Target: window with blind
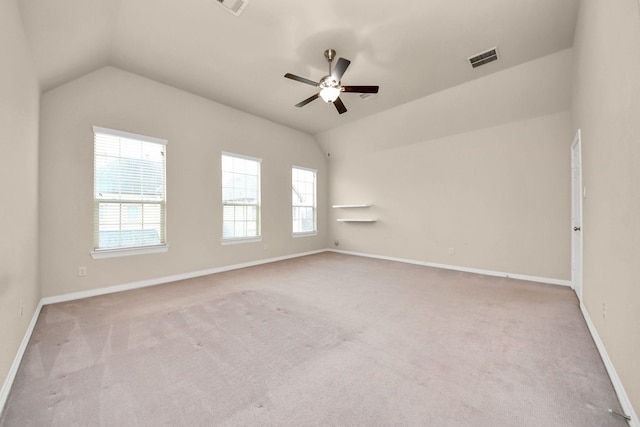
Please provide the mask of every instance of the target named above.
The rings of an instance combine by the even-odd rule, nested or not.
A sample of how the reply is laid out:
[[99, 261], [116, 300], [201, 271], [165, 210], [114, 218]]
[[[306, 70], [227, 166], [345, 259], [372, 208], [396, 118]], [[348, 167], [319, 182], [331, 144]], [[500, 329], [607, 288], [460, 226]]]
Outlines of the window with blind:
[[166, 140], [115, 130], [98, 127], [94, 127], [94, 250], [92, 255], [96, 254], [121, 250], [149, 249], [143, 252], [152, 252], [154, 247], [166, 249], [165, 216], [166, 206], [165, 174], [166, 168]]
[[292, 208], [293, 230], [294, 235], [314, 234], [317, 232], [316, 217], [317, 206], [316, 205], [316, 170], [298, 167], [292, 167]]
[[223, 215], [223, 243], [254, 241], [260, 239], [260, 159], [253, 158], [229, 153], [222, 153], [222, 193]]

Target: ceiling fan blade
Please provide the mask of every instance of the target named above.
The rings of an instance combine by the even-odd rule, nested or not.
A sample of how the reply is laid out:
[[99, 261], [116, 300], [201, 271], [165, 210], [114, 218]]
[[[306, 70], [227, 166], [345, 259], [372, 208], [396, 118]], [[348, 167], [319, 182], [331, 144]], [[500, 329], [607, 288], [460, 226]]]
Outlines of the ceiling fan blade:
[[337, 97], [333, 103], [340, 115], [344, 113], [348, 111], [347, 110], [345, 106], [341, 100], [340, 97]]
[[318, 83], [306, 78], [294, 75], [290, 73], [288, 73], [283, 77], [287, 78], [300, 82], [308, 84], [312, 86], [317, 87]]
[[380, 86], [342, 86], [342, 91], [345, 92], [366, 93], [378, 93], [379, 87]]
[[332, 75], [336, 81], [340, 81], [346, 70], [350, 64], [350, 61], [344, 58], [339, 58], [333, 70]]
[[295, 105], [297, 107], [302, 107], [319, 97], [319, 93], [317, 93], [308, 98]]

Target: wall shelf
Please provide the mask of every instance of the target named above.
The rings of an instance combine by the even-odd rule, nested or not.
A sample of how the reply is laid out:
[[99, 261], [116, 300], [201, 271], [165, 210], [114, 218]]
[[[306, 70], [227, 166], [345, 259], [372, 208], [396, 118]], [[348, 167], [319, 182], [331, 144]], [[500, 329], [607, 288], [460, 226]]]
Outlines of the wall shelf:
[[377, 222], [377, 219], [367, 218], [339, 218], [338, 217], [337, 222], [355, 222], [368, 223], [372, 223]]
[[371, 206], [371, 204], [343, 204], [341, 205], [334, 205], [331, 207], [336, 208], [367, 208]]

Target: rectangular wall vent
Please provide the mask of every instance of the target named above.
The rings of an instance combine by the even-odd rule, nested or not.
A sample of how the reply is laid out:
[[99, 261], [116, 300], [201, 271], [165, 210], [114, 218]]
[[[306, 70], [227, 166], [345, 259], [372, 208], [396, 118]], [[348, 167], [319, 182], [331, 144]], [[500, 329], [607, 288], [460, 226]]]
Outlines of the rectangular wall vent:
[[234, 15], [239, 16], [248, 4], [248, 0], [216, 0], [223, 8]]
[[484, 52], [480, 53], [468, 58], [470, 63], [473, 68], [476, 68], [498, 59], [497, 47], [488, 50]]

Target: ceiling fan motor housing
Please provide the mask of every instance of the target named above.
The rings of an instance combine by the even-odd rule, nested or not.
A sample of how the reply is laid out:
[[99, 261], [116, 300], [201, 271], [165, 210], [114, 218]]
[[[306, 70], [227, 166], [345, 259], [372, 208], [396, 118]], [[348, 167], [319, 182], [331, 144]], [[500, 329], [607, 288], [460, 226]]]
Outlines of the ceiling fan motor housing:
[[340, 86], [340, 82], [335, 79], [332, 75], [328, 75], [323, 77], [320, 81], [318, 85], [321, 88], [339, 88]]

